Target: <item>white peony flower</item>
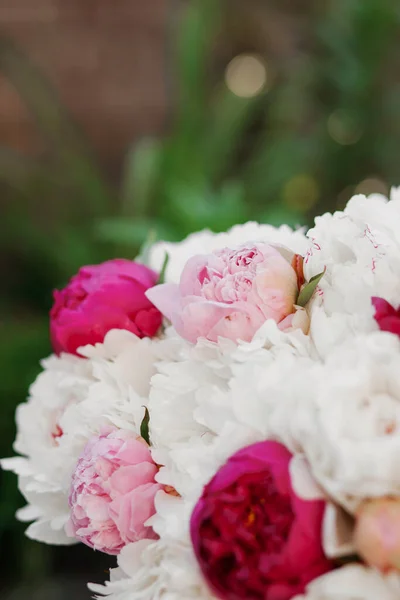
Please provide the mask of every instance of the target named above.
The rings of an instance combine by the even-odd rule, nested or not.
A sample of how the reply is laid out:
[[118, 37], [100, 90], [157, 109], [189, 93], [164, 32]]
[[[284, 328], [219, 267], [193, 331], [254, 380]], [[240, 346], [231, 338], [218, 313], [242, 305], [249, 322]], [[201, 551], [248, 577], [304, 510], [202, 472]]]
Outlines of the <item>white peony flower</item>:
[[[20, 488], [29, 505], [17, 513], [22, 521], [36, 521], [30, 525], [26, 533], [31, 538], [53, 544], [74, 543], [64, 532], [64, 526], [69, 516], [68, 499], [71, 475], [86, 442], [106, 425], [110, 425], [139, 432], [149, 391], [150, 379], [155, 370], [153, 362], [161, 357], [156, 350], [159, 343], [148, 338], [140, 339], [130, 332], [118, 330], [108, 332], [103, 344], [83, 348], [82, 353], [87, 359], [65, 354], [58, 357], [52, 356], [41, 363], [44, 370], [31, 387], [29, 400], [17, 408], [17, 437], [14, 450], [23, 456], [2, 460], [2, 467], [18, 474]], [[170, 347], [166, 341], [166, 351]]]
[[314, 363], [310, 355], [309, 338], [298, 333], [297, 339], [290, 335], [291, 343], [287, 342], [270, 346], [260, 339], [262, 345], [256, 350], [254, 339], [252, 352], [244, 347], [238, 347], [235, 356], [236, 361], [232, 366], [232, 376], [230, 382], [231, 396], [229, 400], [237, 422], [247, 426], [259, 433], [261, 439], [274, 439], [286, 445], [291, 452], [297, 452], [298, 446], [297, 433], [300, 429], [304, 420], [308, 421], [309, 413], [307, 407], [310, 397], [310, 381], [307, 375]]
[[395, 573], [384, 575], [379, 572], [360, 564], [354, 563], [328, 573], [318, 578], [310, 583], [306, 592], [304, 595], [294, 597], [293, 600], [397, 600], [400, 596], [400, 576]]
[[314, 476], [327, 493], [349, 511], [354, 512], [362, 499], [385, 495], [400, 495], [400, 471], [398, 467], [398, 458], [400, 451], [400, 340], [391, 334], [383, 332], [376, 332], [349, 340], [335, 350], [327, 359], [325, 365], [315, 365], [308, 373], [310, 401], [304, 408], [304, 415], [299, 411], [299, 428], [295, 424], [295, 435], [310, 464]]
[[221, 338], [217, 344], [201, 338], [195, 346], [183, 341], [178, 356], [172, 361], [157, 362], [158, 373], [153, 377], [148, 406], [150, 414], [150, 439], [153, 446], [153, 458], [159, 464], [164, 465], [159, 474], [159, 481], [174, 488], [182, 495], [198, 496], [203, 486], [230, 455], [245, 445], [265, 439], [268, 435], [279, 438], [288, 438], [290, 429], [286, 406], [290, 406], [294, 416], [295, 412], [294, 404], [299, 395], [295, 394], [300, 384], [296, 375], [309, 368], [311, 364], [309, 338], [299, 330], [291, 333], [282, 333], [273, 321], [269, 321], [258, 332], [251, 343], [237, 343]]
[[380, 296], [397, 306], [400, 296], [400, 239], [398, 235], [400, 224], [400, 201], [398, 190], [393, 190], [391, 202], [379, 195], [352, 197], [345, 210], [315, 218], [315, 226], [308, 233], [311, 243], [305, 257], [304, 266], [305, 275], [307, 280], [326, 269], [310, 307], [311, 324], [310, 333], [319, 355], [325, 357], [333, 347], [348, 337], [358, 333], [373, 331], [378, 328], [374, 318], [374, 311], [371, 301], [371, 296]]
[[164, 242], [156, 243], [152, 248], [150, 254], [150, 267], [157, 271], [161, 269], [166, 252], [169, 256], [165, 282], [178, 283], [184, 266], [190, 257], [200, 254], [208, 254], [215, 250], [226, 247], [233, 248], [249, 242], [263, 242], [287, 247], [295, 253], [304, 255], [308, 247], [308, 242], [302, 229], [294, 231], [285, 224], [278, 228], [268, 225], [264, 225], [253, 222], [249, 222], [243, 225], [236, 225], [227, 232], [215, 234], [207, 229], [190, 235], [184, 241], [176, 243]]
[[148, 540], [144, 540], [125, 546], [118, 557], [118, 569], [111, 569], [110, 580], [103, 585], [89, 584], [89, 589], [97, 594], [96, 598], [101, 598], [105, 596], [111, 600], [183, 600], [215, 600], [202, 580], [197, 568], [191, 548], [188, 544], [159, 541], [153, 542]]
[[28, 537], [50, 543], [74, 543], [64, 533], [63, 528], [68, 516], [67, 490], [60, 494], [61, 481], [65, 478], [64, 471], [69, 472], [75, 460], [60, 442], [63, 432], [60, 421], [67, 408], [86, 398], [90, 386], [93, 382], [92, 367], [89, 362], [74, 356], [65, 354], [59, 357], [52, 356], [42, 361], [43, 370], [31, 387], [28, 402], [18, 406], [16, 415], [17, 425], [17, 435], [14, 447], [15, 451], [24, 456], [3, 460], [1, 464], [4, 469], [11, 470], [18, 474], [20, 490], [30, 504], [16, 514], [20, 520], [35, 521], [27, 530]]

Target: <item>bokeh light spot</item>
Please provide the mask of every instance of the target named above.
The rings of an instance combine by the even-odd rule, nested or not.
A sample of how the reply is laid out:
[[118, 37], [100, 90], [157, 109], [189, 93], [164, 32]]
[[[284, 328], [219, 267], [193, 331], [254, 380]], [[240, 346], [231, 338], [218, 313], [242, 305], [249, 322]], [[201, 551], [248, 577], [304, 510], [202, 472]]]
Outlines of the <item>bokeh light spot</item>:
[[360, 139], [363, 133], [363, 129], [356, 115], [352, 112], [340, 109], [336, 109], [328, 118], [327, 125], [328, 133], [335, 142], [341, 145], [351, 145], [357, 143]]
[[355, 193], [358, 194], [368, 195], [371, 194], [381, 194], [387, 196], [389, 191], [389, 187], [386, 182], [376, 177], [369, 177], [359, 183], [355, 189]]
[[283, 199], [287, 207], [288, 207], [294, 210], [299, 210], [304, 212], [312, 208], [318, 200], [320, 195], [320, 191], [318, 183], [312, 176], [305, 174], [300, 174], [295, 176], [286, 183], [283, 189]]
[[261, 56], [249, 54], [243, 54], [237, 56], [231, 60], [226, 69], [225, 74], [225, 81], [228, 88], [233, 94], [240, 97], [249, 98], [257, 95], [265, 88], [267, 81], [267, 72], [265, 64]]

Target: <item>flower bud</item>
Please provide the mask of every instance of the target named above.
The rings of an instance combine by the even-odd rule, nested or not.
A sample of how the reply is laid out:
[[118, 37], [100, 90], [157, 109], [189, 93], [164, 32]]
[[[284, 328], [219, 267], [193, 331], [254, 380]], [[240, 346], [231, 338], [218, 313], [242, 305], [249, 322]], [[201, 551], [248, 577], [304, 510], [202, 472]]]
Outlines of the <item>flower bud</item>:
[[355, 543], [357, 551], [368, 564], [384, 572], [395, 569], [400, 570], [400, 498], [377, 498], [363, 503], [358, 511], [355, 532]]

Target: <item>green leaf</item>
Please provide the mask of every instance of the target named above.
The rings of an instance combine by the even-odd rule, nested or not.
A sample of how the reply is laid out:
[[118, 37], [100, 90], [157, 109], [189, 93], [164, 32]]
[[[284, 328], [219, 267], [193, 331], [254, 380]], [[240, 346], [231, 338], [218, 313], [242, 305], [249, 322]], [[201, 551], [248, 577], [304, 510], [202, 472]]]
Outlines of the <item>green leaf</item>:
[[144, 407], [145, 411], [145, 412], [140, 428], [140, 434], [143, 439], [150, 445], [149, 430], [149, 424], [150, 416], [147, 407]]
[[208, 74], [209, 66], [208, 62], [212, 49], [212, 44], [218, 32], [222, 13], [220, 3], [213, 0], [192, 0], [185, 8], [180, 26], [174, 36], [175, 44], [175, 68], [177, 75], [178, 99], [178, 132], [190, 146], [193, 146], [193, 139], [201, 136], [203, 128], [207, 121], [208, 115], [207, 100]]
[[169, 254], [166, 252], [165, 251], [165, 255], [161, 270], [159, 276], [157, 283], [160, 284], [164, 283], [165, 279], [165, 275], [167, 266], [170, 258]]
[[309, 282], [305, 283], [299, 294], [296, 304], [299, 306], [304, 307], [308, 303], [312, 296], [318, 284], [325, 273], [325, 268], [324, 271], [312, 277]]
[[256, 110], [265, 100], [265, 96], [261, 94], [255, 97], [247, 98], [236, 96], [224, 85], [217, 90], [214, 102], [214, 106], [210, 109], [209, 126], [205, 132], [205, 145], [203, 153], [204, 171], [210, 180], [217, 181], [221, 176], [225, 176], [234, 163], [243, 142], [243, 138], [250, 123], [255, 120]]

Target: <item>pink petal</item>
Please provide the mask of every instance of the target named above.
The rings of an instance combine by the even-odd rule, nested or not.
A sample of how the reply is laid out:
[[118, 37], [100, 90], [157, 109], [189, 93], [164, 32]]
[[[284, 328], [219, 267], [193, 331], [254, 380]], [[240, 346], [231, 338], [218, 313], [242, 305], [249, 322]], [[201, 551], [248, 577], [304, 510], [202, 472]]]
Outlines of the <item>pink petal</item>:
[[146, 296], [155, 307], [169, 320], [173, 323], [174, 315], [179, 314], [181, 305], [179, 287], [177, 284], [167, 283], [165, 284], [161, 284], [148, 289], [145, 293]]
[[125, 494], [131, 491], [138, 486], [154, 482], [154, 478], [158, 470], [155, 464], [146, 462], [144, 463], [122, 467], [121, 467], [114, 472], [109, 481], [113, 493]]
[[224, 262], [218, 257], [212, 254], [208, 255], [199, 255], [191, 257], [187, 262], [182, 272], [180, 280], [179, 289], [182, 296], [193, 295], [200, 295], [202, 286], [199, 277], [199, 275], [204, 267], [209, 272], [213, 272], [220, 273], [224, 267]]
[[262, 315], [257, 308], [246, 303], [240, 303], [228, 304], [211, 301], [206, 301], [200, 298], [192, 297], [184, 300], [189, 302], [184, 308], [181, 315], [181, 321], [176, 324], [177, 332], [189, 341], [195, 343], [199, 337], [204, 337], [211, 341], [217, 341], [218, 337], [223, 337], [237, 341], [238, 338], [249, 341], [264, 321]]
[[219, 337], [230, 339], [237, 342], [239, 340], [247, 342], [251, 341], [256, 332], [265, 320], [260, 312], [255, 320], [248, 312], [231, 309], [230, 313], [226, 316], [220, 319], [212, 329], [208, 333], [207, 338], [212, 341], [217, 341]]

